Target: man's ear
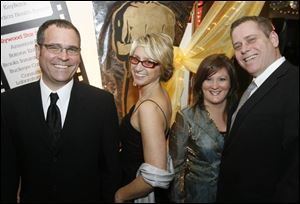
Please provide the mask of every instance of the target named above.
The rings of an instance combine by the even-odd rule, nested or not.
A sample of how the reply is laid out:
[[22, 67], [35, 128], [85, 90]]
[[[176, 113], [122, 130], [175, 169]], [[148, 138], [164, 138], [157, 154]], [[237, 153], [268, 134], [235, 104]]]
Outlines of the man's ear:
[[274, 47], [278, 47], [279, 45], [279, 37], [275, 31], [271, 31], [270, 36], [269, 34], [269, 38], [272, 43]]
[[37, 43], [35, 46], [36, 58], [37, 59], [39, 59], [40, 53], [40, 47]]

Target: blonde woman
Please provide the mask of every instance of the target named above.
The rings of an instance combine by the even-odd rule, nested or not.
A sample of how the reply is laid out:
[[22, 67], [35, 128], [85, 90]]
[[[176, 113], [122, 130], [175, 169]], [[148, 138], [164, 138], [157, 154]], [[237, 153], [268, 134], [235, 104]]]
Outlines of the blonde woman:
[[160, 82], [169, 80], [173, 73], [173, 41], [168, 35], [161, 33], [152, 33], [138, 38], [133, 43], [130, 52], [129, 60], [131, 68], [131, 73], [139, 94], [139, 99], [129, 112], [123, 119], [121, 123], [121, 139], [122, 143], [121, 156], [121, 161], [123, 176], [123, 186], [115, 193], [115, 202], [159, 202], [161, 201], [158, 195], [161, 188], [168, 188], [169, 184], [173, 177], [173, 170], [171, 161], [167, 151], [167, 135], [172, 112], [171, 103], [167, 92], [162, 86]]

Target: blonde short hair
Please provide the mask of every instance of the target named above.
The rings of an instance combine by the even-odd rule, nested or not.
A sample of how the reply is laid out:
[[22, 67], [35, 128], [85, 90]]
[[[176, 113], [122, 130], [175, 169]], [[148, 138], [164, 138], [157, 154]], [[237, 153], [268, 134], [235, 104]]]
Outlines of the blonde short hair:
[[161, 70], [161, 75], [160, 80], [165, 82], [167, 81], [172, 77], [174, 68], [173, 65], [173, 41], [171, 37], [166, 34], [162, 33], [150, 33], [140, 37], [134, 40], [131, 46], [130, 53], [130, 55], [133, 55], [137, 47], [143, 47], [145, 51], [146, 55], [160, 64]]

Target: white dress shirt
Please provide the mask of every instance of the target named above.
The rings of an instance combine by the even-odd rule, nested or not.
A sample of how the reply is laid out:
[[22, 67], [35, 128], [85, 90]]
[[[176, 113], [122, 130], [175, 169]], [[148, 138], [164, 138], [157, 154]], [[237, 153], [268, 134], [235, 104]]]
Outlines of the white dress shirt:
[[50, 93], [57, 93], [59, 97], [57, 103], [56, 103], [60, 110], [62, 126], [63, 127], [65, 120], [68, 108], [72, 87], [74, 83], [73, 79], [64, 86], [56, 91], [52, 91], [44, 82], [42, 78], [41, 79], [40, 81], [41, 93], [42, 100], [44, 115], [46, 121], [47, 113], [47, 111], [50, 104]]

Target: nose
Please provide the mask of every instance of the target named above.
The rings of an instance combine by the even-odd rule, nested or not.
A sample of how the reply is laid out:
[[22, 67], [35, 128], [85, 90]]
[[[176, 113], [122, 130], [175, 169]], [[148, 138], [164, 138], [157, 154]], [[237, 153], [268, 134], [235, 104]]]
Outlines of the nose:
[[63, 60], [67, 60], [69, 57], [68, 53], [67, 52], [66, 48], [62, 48], [61, 52], [58, 54], [59, 58]]
[[211, 88], [214, 89], [218, 89], [219, 85], [219, 84], [218, 80], [212, 80], [211, 83]]
[[242, 45], [241, 49], [241, 53], [244, 54], [248, 52], [249, 51], [249, 47], [247, 43], [246, 43]]
[[142, 65], [140, 61], [138, 64], [134, 65], [133, 69], [134, 67], [134, 70], [139, 71], [144, 69], [143, 65]]

